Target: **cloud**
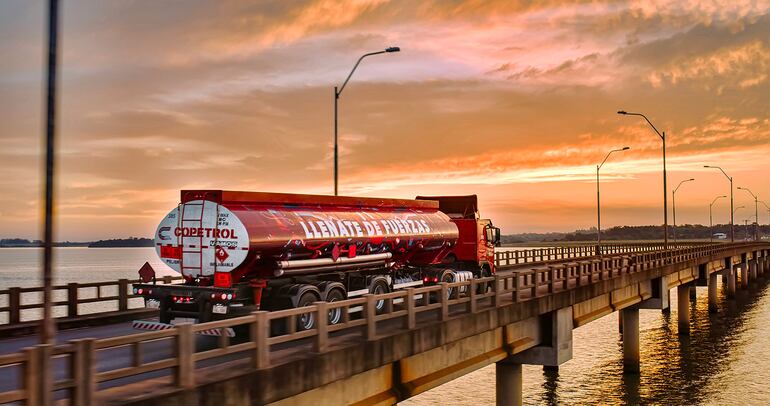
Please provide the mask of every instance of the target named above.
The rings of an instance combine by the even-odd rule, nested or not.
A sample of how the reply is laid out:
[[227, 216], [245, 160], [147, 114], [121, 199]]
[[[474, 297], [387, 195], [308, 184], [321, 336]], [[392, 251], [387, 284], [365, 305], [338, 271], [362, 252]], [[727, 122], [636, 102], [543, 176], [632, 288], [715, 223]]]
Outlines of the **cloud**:
[[761, 40], [756, 40], [733, 48], [722, 49], [707, 55], [677, 61], [660, 70], [656, 70], [650, 74], [648, 79], [653, 86], [663, 86], [669, 83], [674, 84], [681, 81], [698, 81], [712, 87], [714, 82], [718, 83], [717, 88], [720, 93], [725, 86], [744, 88], [757, 86], [766, 82], [770, 71], [770, 48]]
[[[340, 182], [342, 193], [411, 197], [420, 193], [479, 193], [485, 213], [508, 230], [567, 229], [592, 224], [595, 166], [610, 149], [629, 145], [632, 150], [613, 156], [601, 173], [607, 192], [608, 222], [657, 223], [661, 142], [642, 120], [615, 115], [618, 108], [645, 112], [668, 137], [668, 160], [671, 180], [690, 175], [700, 178], [687, 192], [710, 201], [714, 182], [699, 181], [717, 175], [702, 171], [703, 162], [725, 165], [737, 179], [759, 179], [770, 144], [768, 58], [770, 23], [768, 1], [597, 2], [593, 1], [298, 1], [191, 1], [181, 8], [156, 1], [139, 7], [130, 1], [68, 2], [64, 5], [59, 140], [61, 236], [71, 239], [151, 233], [157, 219], [176, 203], [180, 188], [211, 188], [320, 193], [331, 192], [333, 85], [340, 85], [360, 54], [394, 44], [404, 51], [365, 59], [339, 100]], [[39, 2], [0, 3], [0, 54], [11, 55], [0, 63], [0, 202], [8, 235], [36, 236], [41, 177], [42, 7]], [[685, 207], [677, 217], [698, 219], [698, 209]]]

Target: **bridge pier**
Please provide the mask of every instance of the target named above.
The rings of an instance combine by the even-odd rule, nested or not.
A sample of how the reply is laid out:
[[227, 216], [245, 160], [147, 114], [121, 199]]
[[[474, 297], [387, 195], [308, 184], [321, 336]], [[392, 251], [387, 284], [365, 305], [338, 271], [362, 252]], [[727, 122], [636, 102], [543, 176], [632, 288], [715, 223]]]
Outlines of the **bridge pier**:
[[749, 262], [750, 270], [750, 279], [754, 281], [757, 279], [758, 272], [757, 271], [758, 260], [756, 257]]
[[496, 405], [501, 406], [510, 406], [508, 405], [518, 406], [522, 405], [522, 364], [508, 361], [508, 359], [496, 362]]
[[742, 289], [748, 289], [749, 284], [749, 280], [748, 276], [749, 272], [748, 267], [748, 263], [747, 262], [743, 262], [738, 266], [740, 266], [741, 278], [741, 285]]
[[709, 312], [714, 313], [718, 313], [717, 296], [717, 272], [708, 275], [708, 306]]
[[678, 333], [681, 335], [690, 335], [690, 321], [689, 312], [690, 314], [689, 291], [692, 288], [688, 285], [684, 284], [677, 287], [678, 316]]
[[639, 338], [640, 334], [639, 329], [639, 308], [635, 306], [634, 307], [622, 309], [620, 312], [623, 326], [623, 364], [625, 373], [640, 373], [640, 349]]
[[545, 372], [558, 372], [558, 365], [572, 359], [573, 307], [569, 306], [540, 316], [540, 326], [541, 344], [518, 353], [496, 363], [496, 385], [497, 405], [521, 405], [522, 401], [521, 393], [522, 387], [521, 364], [542, 365]]
[[727, 276], [727, 294], [728, 298], [734, 298], [736, 293], [736, 270], [733, 264], [731, 258], [728, 263], [728, 267], [723, 271]]
[[697, 298], [697, 293], [696, 286], [694, 285], [690, 287], [689, 294], [689, 298], [691, 302], [696, 302]]

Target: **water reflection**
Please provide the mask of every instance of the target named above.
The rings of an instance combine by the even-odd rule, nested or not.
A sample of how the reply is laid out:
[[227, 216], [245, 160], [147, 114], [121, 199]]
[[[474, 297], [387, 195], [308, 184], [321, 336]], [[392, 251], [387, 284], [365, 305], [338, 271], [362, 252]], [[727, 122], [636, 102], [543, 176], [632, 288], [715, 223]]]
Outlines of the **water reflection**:
[[[720, 288], [719, 314], [708, 313], [707, 287], [697, 288], [698, 298], [690, 306], [691, 322], [690, 336], [680, 336], [677, 331], [676, 289], [671, 290], [671, 312], [644, 310], [640, 312], [640, 338], [641, 374], [624, 374], [622, 362], [622, 340], [617, 327], [617, 314], [609, 315], [574, 331], [573, 359], [562, 365], [557, 372], [534, 366], [524, 366], [524, 404], [662, 404], [687, 405], [704, 403], [765, 404], [770, 403], [770, 388], [766, 383], [770, 378], [770, 306], [767, 282], [760, 280], [748, 291], [739, 291], [735, 300], [727, 300]], [[474, 405], [494, 403], [494, 366], [490, 366], [411, 399], [403, 404], [424, 405], [439, 403]]]

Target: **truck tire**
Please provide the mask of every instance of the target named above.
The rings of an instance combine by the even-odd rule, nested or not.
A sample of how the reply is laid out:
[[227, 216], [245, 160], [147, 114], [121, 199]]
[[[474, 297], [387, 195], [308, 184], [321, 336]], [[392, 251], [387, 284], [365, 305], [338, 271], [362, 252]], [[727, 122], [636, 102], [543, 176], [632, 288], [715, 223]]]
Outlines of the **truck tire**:
[[[439, 280], [441, 282], [452, 283], [457, 280], [455, 271], [451, 269], [447, 269], [443, 271], [443, 272]], [[447, 299], [451, 299], [454, 298], [457, 292], [457, 288], [447, 288]]]
[[[477, 286], [477, 294], [484, 294], [491, 290], [493, 287], [494, 282], [489, 282], [485, 283], [479, 283]], [[484, 265], [480, 273], [480, 278], [488, 277], [491, 276], [491, 271], [488, 265]]]
[[[315, 327], [315, 313], [309, 312], [310, 313], [305, 313], [297, 317], [297, 330], [300, 331], [309, 330]], [[301, 295], [297, 302], [296, 308], [307, 307], [320, 300], [316, 293], [311, 291], [307, 291]]]
[[[390, 292], [390, 288], [387, 279], [383, 277], [375, 277], [371, 282], [369, 289], [370, 294], [376, 295], [388, 293]], [[375, 307], [377, 314], [383, 313], [385, 309], [385, 300], [379, 300], [375, 302]]]
[[[328, 318], [328, 324], [331, 325], [338, 324], [342, 321], [344, 308], [336, 308], [329, 311]], [[345, 300], [345, 294], [339, 289], [331, 289], [326, 296], [326, 301], [332, 303], [330, 302], [335, 302]]]
[[171, 317], [170, 310], [171, 305], [170, 300], [166, 299], [166, 300], [161, 301], [159, 312], [159, 323], [170, 324], [172, 319]]

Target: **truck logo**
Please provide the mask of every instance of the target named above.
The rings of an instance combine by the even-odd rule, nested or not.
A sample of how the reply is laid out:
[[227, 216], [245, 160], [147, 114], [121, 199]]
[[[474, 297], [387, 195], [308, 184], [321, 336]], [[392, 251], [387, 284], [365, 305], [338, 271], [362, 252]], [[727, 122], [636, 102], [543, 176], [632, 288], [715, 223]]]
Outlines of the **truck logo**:
[[158, 231], [158, 236], [160, 240], [171, 240], [169, 239], [171, 238], [164, 234], [170, 231], [171, 227], [165, 226], [164, 227], [160, 227]]

